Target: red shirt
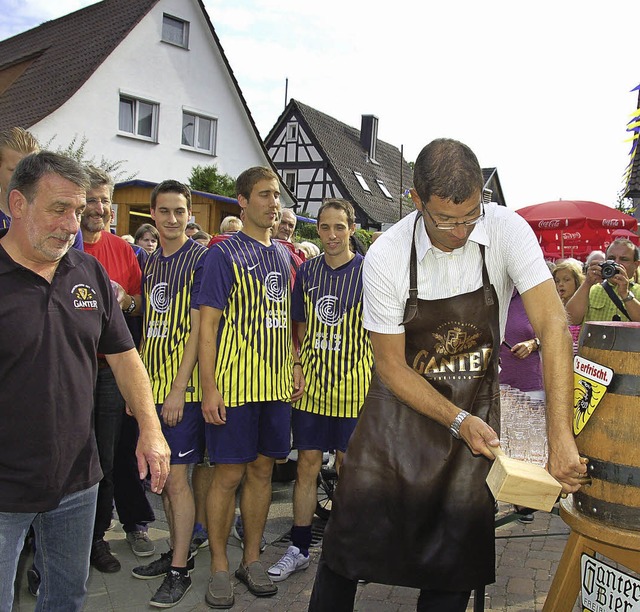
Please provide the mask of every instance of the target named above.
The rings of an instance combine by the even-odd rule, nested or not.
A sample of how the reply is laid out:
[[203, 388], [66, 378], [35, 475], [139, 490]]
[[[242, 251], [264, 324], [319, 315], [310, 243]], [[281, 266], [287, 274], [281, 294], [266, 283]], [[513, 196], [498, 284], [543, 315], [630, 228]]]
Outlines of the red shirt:
[[141, 295], [142, 272], [134, 252], [130, 245], [121, 238], [107, 231], [102, 231], [99, 240], [95, 243], [84, 242], [85, 252], [95, 257], [105, 268], [110, 279], [118, 282], [129, 295]]

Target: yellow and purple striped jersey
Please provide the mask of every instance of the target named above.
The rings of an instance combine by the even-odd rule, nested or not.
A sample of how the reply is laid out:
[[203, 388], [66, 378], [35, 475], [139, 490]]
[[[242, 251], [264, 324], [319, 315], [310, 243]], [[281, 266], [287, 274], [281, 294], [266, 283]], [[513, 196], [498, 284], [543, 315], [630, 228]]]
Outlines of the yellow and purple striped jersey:
[[293, 387], [292, 333], [290, 323], [291, 275], [290, 256], [286, 248], [274, 240], [270, 246], [265, 246], [242, 232], [238, 232], [229, 238], [212, 246], [206, 258], [201, 289], [198, 300], [199, 304], [222, 310], [222, 315], [217, 341], [216, 384], [228, 408], [253, 402], [276, 401], [289, 401]]
[[[188, 240], [177, 252], [167, 257], [164, 256], [161, 248], [152, 253], [145, 266], [143, 277], [143, 335], [141, 349], [141, 356], [150, 377], [155, 404], [162, 404], [170, 391], [182, 359], [185, 346], [191, 331], [191, 308], [198, 309], [197, 300], [205, 257], [208, 249], [192, 240]], [[202, 397], [199, 379], [197, 363], [188, 384], [185, 398], [185, 402], [200, 402]]]
[[297, 272], [292, 301], [292, 320], [306, 323], [306, 333], [301, 346], [300, 355], [305, 381], [304, 396], [293, 406], [301, 410], [327, 416], [354, 418], [358, 416], [369, 387], [373, 362], [373, 354], [368, 332], [363, 328], [362, 293], [362, 269], [363, 257], [357, 253], [350, 262], [336, 269], [329, 267], [322, 255], [303, 263]]

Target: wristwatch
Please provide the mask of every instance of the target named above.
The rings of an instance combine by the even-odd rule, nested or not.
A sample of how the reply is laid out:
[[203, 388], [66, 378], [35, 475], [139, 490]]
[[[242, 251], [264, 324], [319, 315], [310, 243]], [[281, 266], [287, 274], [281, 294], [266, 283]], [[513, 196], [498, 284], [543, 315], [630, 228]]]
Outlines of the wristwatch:
[[633, 292], [629, 291], [628, 290], [627, 296], [621, 299], [623, 300], [620, 300], [624, 303], [631, 301], [635, 299], [635, 296]]
[[450, 426], [449, 431], [454, 438], [459, 439], [461, 438], [460, 433], [460, 427], [465, 418], [470, 416], [468, 412], [461, 410], [456, 417]]
[[132, 313], [135, 309], [136, 308], [136, 304], [135, 300], [133, 296], [130, 296], [131, 300], [131, 302], [129, 306], [124, 310], [123, 311], [124, 314], [128, 314]]

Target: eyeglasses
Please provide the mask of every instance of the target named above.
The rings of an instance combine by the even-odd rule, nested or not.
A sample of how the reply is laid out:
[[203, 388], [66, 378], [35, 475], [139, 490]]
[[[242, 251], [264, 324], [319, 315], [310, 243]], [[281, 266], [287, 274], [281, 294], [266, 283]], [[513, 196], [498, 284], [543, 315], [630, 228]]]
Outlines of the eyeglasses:
[[425, 205], [424, 209], [434, 225], [437, 229], [445, 231], [454, 231], [457, 227], [462, 226], [473, 226], [477, 224], [485, 216], [484, 207], [483, 203], [480, 203], [481, 208], [481, 212], [479, 216], [473, 219], [461, 222], [449, 223], [441, 223], [437, 222], [431, 214]]

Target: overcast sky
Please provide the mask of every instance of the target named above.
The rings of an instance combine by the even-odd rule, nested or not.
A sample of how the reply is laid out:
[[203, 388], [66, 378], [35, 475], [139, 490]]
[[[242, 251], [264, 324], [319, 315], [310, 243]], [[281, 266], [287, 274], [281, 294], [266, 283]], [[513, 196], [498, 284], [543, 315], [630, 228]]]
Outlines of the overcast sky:
[[[379, 137], [398, 147], [404, 145], [405, 158], [412, 162], [424, 145], [436, 137], [454, 137], [472, 146], [483, 167], [496, 167], [509, 206], [514, 208], [556, 199], [585, 199], [615, 206], [631, 146], [625, 129], [631, 113], [637, 108], [638, 93], [630, 91], [640, 83], [640, 54], [637, 43], [637, 0], [539, 0], [533, 4], [509, 0], [451, 0], [447, 2], [400, 0], [382, 5], [362, 0], [203, 0], [262, 137], [266, 136], [285, 106], [285, 80], [289, 80], [288, 95], [359, 129], [362, 113], [379, 117]], [[90, 4], [91, 0], [0, 0], [0, 40]]]

